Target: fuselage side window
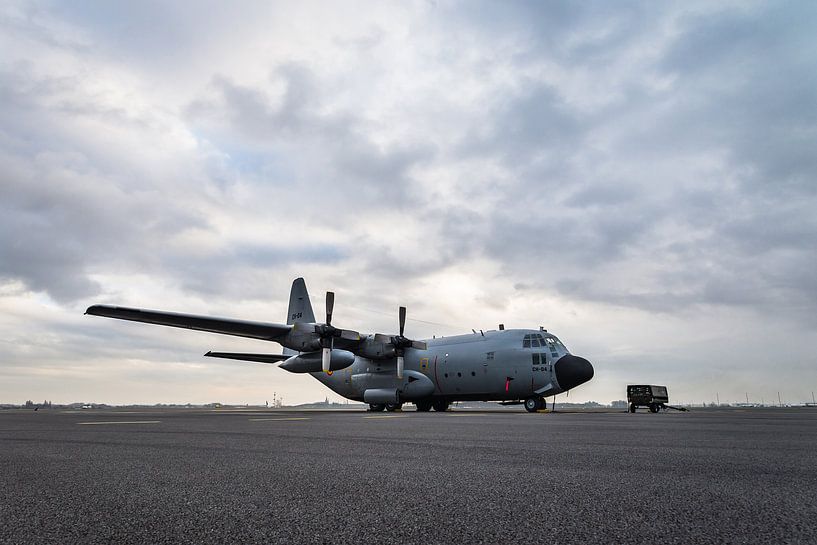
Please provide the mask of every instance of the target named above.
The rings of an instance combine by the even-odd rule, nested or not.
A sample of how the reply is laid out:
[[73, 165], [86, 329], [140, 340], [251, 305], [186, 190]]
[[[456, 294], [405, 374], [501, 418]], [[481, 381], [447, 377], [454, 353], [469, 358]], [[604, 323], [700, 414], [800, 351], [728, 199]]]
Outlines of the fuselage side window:
[[540, 363], [540, 354], [538, 353], [533, 353], [532, 356], [532, 365], [534, 366], [538, 366]]

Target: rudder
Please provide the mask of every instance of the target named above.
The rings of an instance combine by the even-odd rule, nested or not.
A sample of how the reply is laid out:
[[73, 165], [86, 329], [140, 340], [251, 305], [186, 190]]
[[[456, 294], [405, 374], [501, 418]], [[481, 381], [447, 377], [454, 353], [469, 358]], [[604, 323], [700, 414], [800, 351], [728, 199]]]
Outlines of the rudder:
[[[288, 326], [299, 322], [314, 323], [315, 319], [305, 282], [303, 278], [298, 278], [293, 281], [291, 290], [288, 309], [287, 322]], [[286, 355], [293, 355], [298, 353], [297, 351], [285, 348], [283, 352]]]
[[287, 324], [291, 325], [298, 322], [314, 323], [315, 321], [313, 310], [311, 304], [305, 283], [304, 278], [298, 278], [293, 281], [290, 295], [287, 320]]

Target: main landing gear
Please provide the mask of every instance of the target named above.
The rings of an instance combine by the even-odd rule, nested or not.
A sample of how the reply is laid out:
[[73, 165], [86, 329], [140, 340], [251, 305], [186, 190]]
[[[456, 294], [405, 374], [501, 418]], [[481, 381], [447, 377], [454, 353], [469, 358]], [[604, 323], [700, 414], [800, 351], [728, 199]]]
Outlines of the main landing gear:
[[432, 407], [432, 402], [429, 400], [420, 400], [415, 402], [417, 412], [429, 412]]
[[385, 404], [373, 403], [369, 405], [369, 412], [381, 412], [385, 410], [389, 412], [393, 412], [398, 411], [402, 409], [402, 403], [389, 403]]
[[413, 401], [416, 407], [417, 412], [429, 412], [433, 408], [437, 412], [444, 412], [448, 409], [450, 405], [450, 401], [440, 400], [436, 400], [424, 399], [422, 400]]
[[432, 404], [433, 409], [437, 412], [444, 412], [448, 410], [450, 403], [449, 401], [439, 400], [435, 400]]
[[[444, 412], [449, 408], [450, 402], [441, 400], [419, 400], [414, 402], [418, 412], [427, 412], [433, 409], [438, 412]], [[380, 412], [384, 411], [393, 412], [402, 410], [403, 403], [389, 403], [385, 404], [375, 403], [371, 403], [369, 406], [369, 412]]]
[[545, 408], [546, 402], [543, 398], [539, 397], [528, 397], [524, 402], [524, 406], [527, 411], [533, 413]]

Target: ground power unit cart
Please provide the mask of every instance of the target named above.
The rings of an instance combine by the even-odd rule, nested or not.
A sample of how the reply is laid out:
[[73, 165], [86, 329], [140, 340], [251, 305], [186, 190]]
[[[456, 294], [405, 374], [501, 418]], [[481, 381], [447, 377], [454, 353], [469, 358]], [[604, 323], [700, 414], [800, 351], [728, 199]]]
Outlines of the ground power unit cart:
[[675, 407], [668, 405], [669, 400], [666, 386], [652, 385], [627, 385], [627, 399], [629, 406], [629, 412], [634, 413], [638, 407], [647, 407], [651, 413], [657, 413], [662, 409], [666, 409], [670, 408], [682, 411], [688, 410], [682, 407]]

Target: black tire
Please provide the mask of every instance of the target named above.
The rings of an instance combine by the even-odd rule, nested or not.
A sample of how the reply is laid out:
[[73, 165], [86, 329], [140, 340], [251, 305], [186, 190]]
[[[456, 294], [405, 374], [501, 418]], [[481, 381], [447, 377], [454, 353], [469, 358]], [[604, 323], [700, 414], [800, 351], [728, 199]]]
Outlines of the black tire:
[[385, 404], [380, 404], [372, 403], [374, 404], [369, 404], [369, 411], [374, 412], [381, 412], [386, 408]]
[[650, 404], [649, 409], [651, 413], [658, 413], [660, 409], [659, 405], [654, 403], [652, 404]]
[[429, 412], [432, 407], [432, 402], [429, 400], [421, 400], [414, 403], [416, 407], [417, 412]]
[[629, 406], [629, 412], [631, 413], [635, 413], [636, 411], [636, 405], [632, 403]]
[[385, 407], [388, 412], [392, 412], [399, 411], [402, 409], [402, 403], [397, 403], [391, 404], [393, 403], [387, 403]]
[[432, 403], [432, 406], [435, 412], [444, 412], [448, 410], [450, 403], [450, 402], [442, 400], [437, 400]]
[[542, 408], [543, 402], [542, 398], [536, 397], [530, 397], [525, 400], [524, 405], [526, 410], [531, 413], [536, 412]]

